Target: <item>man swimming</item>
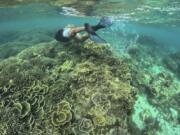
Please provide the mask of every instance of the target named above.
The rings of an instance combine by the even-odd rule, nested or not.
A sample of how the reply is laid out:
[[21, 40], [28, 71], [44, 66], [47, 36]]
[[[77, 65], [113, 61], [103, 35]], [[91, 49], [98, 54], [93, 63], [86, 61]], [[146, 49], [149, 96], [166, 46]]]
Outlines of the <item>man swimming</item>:
[[[78, 27], [66, 27], [59, 30], [57, 32], [55, 35], [55, 39], [58, 41], [63, 42], [68, 42], [73, 39], [75, 39], [77, 41], [82, 42], [89, 38], [94, 41], [98, 43], [106, 43], [106, 41], [100, 37], [100, 36], [96, 34], [96, 31], [100, 29], [105, 28], [112, 25], [112, 21], [111, 19], [107, 17], [102, 17], [104, 18], [101, 18], [99, 23], [97, 25], [93, 26], [92, 27], [89, 23], [85, 23], [84, 26]], [[83, 31], [88, 32], [82, 35], [81, 36], [80, 32], [85, 32]]]

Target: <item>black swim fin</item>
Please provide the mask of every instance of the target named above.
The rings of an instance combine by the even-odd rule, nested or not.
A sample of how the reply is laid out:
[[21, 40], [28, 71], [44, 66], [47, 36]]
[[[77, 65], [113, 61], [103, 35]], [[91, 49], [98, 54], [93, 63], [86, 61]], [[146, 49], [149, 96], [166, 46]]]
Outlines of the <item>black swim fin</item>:
[[103, 17], [99, 20], [101, 21], [97, 24], [100, 25], [101, 25], [105, 27], [110, 27], [113, 23], [113, 19], [109, 17]]
[[96, 34], [92, 27], [91, 27], [89, 23], [85, 23], [84, 26], [86, 31], [90, 34], [95, 35]]
[[90, 34], [90, 39], [95, 42], [98, 43], [107, 43], [105, 40], [98, 35], [96, 33], [95, 35], [93, 34], [94, 35]]
[[103, 28], [109, 27], [113, 24], [113, 20], [111, 18], [107, 17], [102, 17], [97, 25], [93, 26], [92, 27], [93, 30], [96, 31]]
[[98, 35], [96, 33], [92, 27], [87, 23], [85, 23], [84, 26], [85, 26], [85, 30], [89, 33], [90, 37], [91, 40], [97, 43], [108, 43]]

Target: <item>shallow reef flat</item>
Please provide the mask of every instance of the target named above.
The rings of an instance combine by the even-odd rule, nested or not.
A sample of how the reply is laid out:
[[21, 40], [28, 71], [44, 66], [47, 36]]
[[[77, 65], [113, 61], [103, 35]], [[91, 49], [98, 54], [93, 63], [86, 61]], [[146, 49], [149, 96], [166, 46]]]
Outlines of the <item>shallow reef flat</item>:
[[159, 135], [177, 135], [180, 131], [179, 105], [180, 93], [179, 68], [179, 52], [172, 53], [153, 39], [145, 36], [140, 37], [138, 40], [127, 47], [126, 51], [117, 52], [120, 46], [95, 44], [92, 42], [88, 41], [83, 44], [78, 44], [73, 42], [65, 45], [52, 41], [52, 31], [32, 30], [24, 30], [12, 34], [6, 33], [3, 36], [12, 35], [12, 37], [8, 36], [9, 43], [4, 39], [1, 44], [0, 49], [0, 116], [0, 135], [10, 135], [14, 134], [27, 135], [57, 135], [61, 134], [68, 135], [117, 135], [121, 134], [126, 135], [150, 135], [154, 134]]
[[5, 32], [0, 34], [0, 59], [5, 59], [9, 57], [17, 55], [18, 53], [27, 48], [42, 42], [48, 42], [52, 40], [53, 38], [53, 33], [50, 31], [46, 30], [46, 31], [38, 29], [34, 30], [21, 30], [21, 29], [19, 30], [10, 32], [8, 31]]
[[170, 54], [163, 59], [163, 64], [164, 62], [165, 67], [176, 74], [179, 79], [180, 77], [180, 51]]
[[[178, 134], [180, 130], [179, 106], [180, 84], [178, 71], [179, 57], [179, 52], [168, 55], [168, 50], [164, 49], [153, 41], [148, 44], [145, 42], [146, 38], [128, 47], [125, 55], [117, 56], [114, 52], [113, 48], [107, 45], [101, 45], [88, 41], [83, 44], [71, 43], [64, 45], [47, 38], [50, 42], [43, 39], [48, 35], [43, 36], [37, 40], [34, 38], [29, 37], [24, 34], [24, 37], [20, 36], [8, 43], [3, 44], [0, 49], [4, 50], [0, 62], [0, 115], [3, 116], [0, 120], [0, 134], [5, 135], [19, 134], [34, 135], [40, 134], [47, 135], [55, 135], [60, 134], [69, 135], [89, 135], [93, 134], [98, 135], [117, 135], [121, 134], [126, 135], [149, 135], [154, 134], [161, 135], [168, 134], [166, 135]], [[16, 49], [15, 53], [10, 49]], [[11, 52], [8, 57], [8, 52]], [[40, 41], [46, 41], [43, 43]]]
[[[168, 50], [160, 48], [156, 45], [148, 44], [142, 43], [144, 44], [135, 44], [127, 49], [130, 56], [129, 60], [131, 64], [132, 73], [131, 73], [133, 80], [131, 84], [138, 89], [138, 95], [134, 109], [133, 117], [132, 118], [138, 128], [141, 129], [141, 134], [145, 134], [149, 135], [153, 134], [160, 135], [178, 135], [180, 131], [180, 127], [179, 114], [180, 112], [179, 105], [180, 85], [178, 69], [179, 59], [179, 53], [172, 54], [167, 56]], [[158, 50], [162, 50], [161, 52]]]
[[130, 84], [131, 80], [131, 73], [127, 62], [122, 58], [118, 58], [112, 52], [109, 46], [105, 45], [98, 45], [88, 41], [81, 45], [73, 43], [65, 45], [52, 41], [53, 42], [40, 43], [33, 46], [22, 51], [16, 55], [0, 61], [0, 134], [3, 135], [10, 135], [14, 134], [23, 135], [36, 135], [40, 134], [45, 135], [109, 135], [117, 135], [121, 134], [126, 135], [131, 134], [131, 130], [132, 124], [131, 119], [134, 103], [135, 105], [136, 93], [135, 88]]

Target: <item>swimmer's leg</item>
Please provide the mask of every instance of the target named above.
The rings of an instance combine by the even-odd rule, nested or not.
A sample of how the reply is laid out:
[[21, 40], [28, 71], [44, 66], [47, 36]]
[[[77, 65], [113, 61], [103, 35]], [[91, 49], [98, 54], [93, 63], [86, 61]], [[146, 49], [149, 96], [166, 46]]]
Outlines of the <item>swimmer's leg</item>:
[[104, 28], [109, 27], [113, 24], [113, 20], [111, 18], [107, 17], [102, 17], [104, 18], [101, 18], [98, 24], [93, 26], [92, 26], [88, 23], [86, 23], [84, 24], [85, 30], [89, 33], [93, 35], [96, 35], [96, 33], [94, 33], [100, 29]]
[[79, 27], [76, 27], [71, 29], [71, 33], [69, 34], [73, 35], [76, 35], [77, 33], [85, 31], [85, 27], [83, 26]]
[[89, 38], [89, 34], [86, 33], [82, 35], [78, 33], [77, 33], [75, 37], [75, 39], [79, 42], [83, 42]]

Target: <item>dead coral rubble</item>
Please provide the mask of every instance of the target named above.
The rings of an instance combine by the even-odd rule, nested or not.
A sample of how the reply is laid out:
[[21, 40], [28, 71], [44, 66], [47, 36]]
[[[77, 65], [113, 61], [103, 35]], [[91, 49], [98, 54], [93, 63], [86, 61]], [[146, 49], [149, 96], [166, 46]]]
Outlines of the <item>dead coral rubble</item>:
[[24, 134], [28, 135], [32, 134], [55, 135], [59, 134], [64, 135], [93, 135], [91, 134], [102, 135], [129, 134], [128, 125], [135, 99], [135, 93], [134, 89], [130, 84], [131, 76], [126, 62], [122, 59], [115, 57], [115, 56], [107, 45], [98, 45], [87, 41], [84, 45], [72, 45], [64, 46], [55, 42], [38, 44], [33, 47], [24, 50], [15, 57], [8, 58], [0, 62], [0, 91], [1, 95], [0, 102], [0, 113], [2, 117], [0, 120], [0, 133], [4, 133], [8, 135], [15, 134]]

